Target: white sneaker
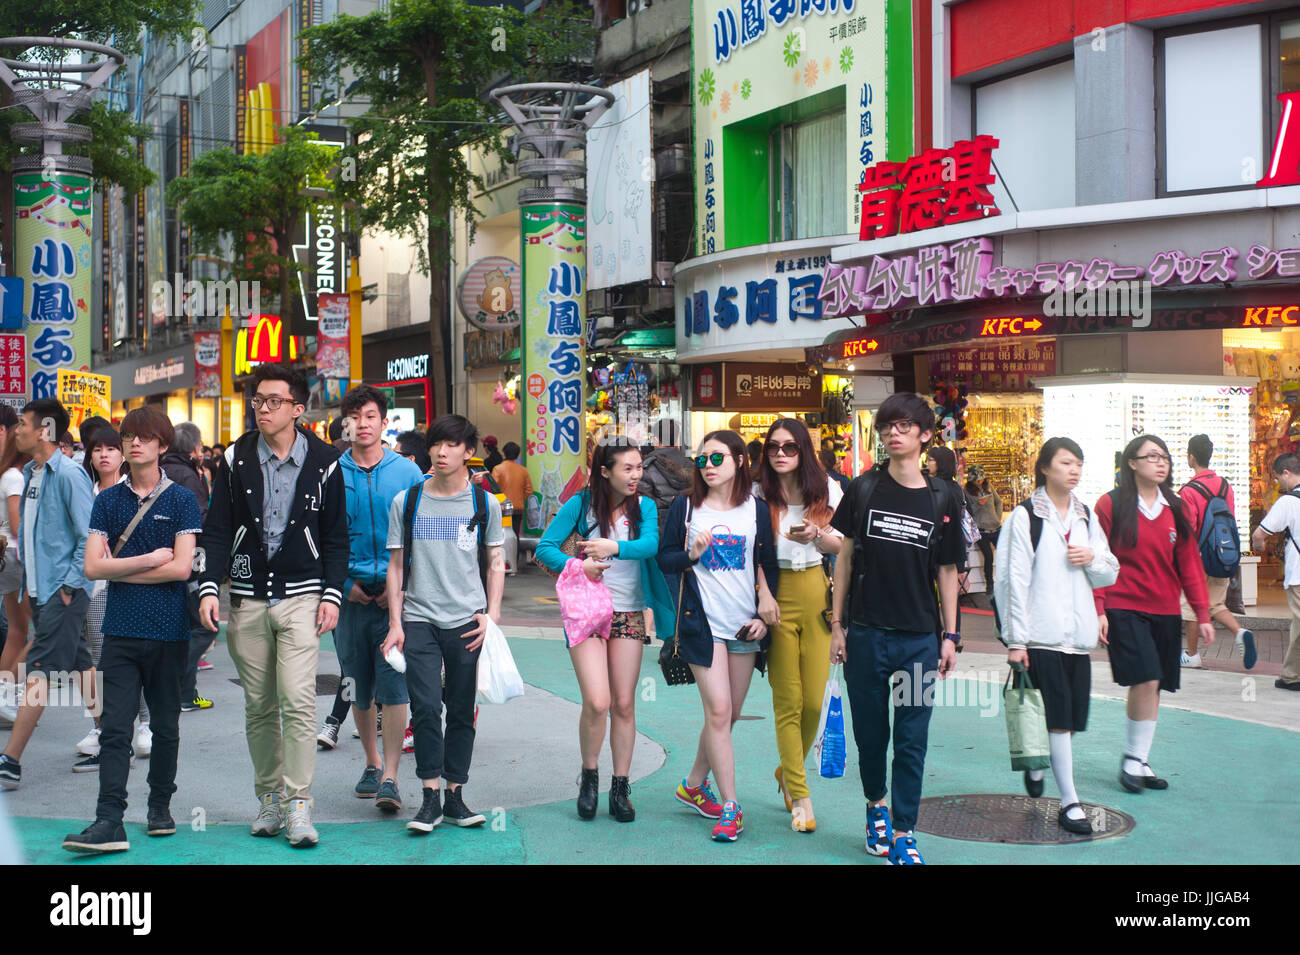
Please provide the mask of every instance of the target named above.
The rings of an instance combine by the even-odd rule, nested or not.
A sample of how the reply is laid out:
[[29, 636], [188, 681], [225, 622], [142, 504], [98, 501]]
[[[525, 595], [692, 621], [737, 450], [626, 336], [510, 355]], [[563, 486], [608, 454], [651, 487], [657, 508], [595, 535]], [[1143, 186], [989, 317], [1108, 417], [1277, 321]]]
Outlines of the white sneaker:
[[284, 821], [281, 806], [281, 794], [277, 792], [261, 794], [259, 812], [251, 827], [251, 834], [255, 836], [272, 837], [278, 835], [283, 827]]
[[12, 726], [17, 717], [18, 689], [16, 685], [7, 681], [0, 681], [0, 728], [6, 728]]
[[1180, 662], [1180, 666], [1191, 668], [1200, 668], [1202, 665], [1199, 653], [1189, 656], [1184, 649], [1181, 655]]
[[100, 750], [100, 739], [101, 731], [98, 726], [94, 726], [90, 731], [76, 746], [76, 751], [80, 754], [87, 756], [95, 756], [99, 754]]
[[150, 756], [152, 743], [152, 734], [149, 722], [141, 722], [137, 728], [134, 738], [133, 744], [135, 753], [139, 758], [147, 758]]
[[318, 843], [319, 837], [317, 831], [310, 821], [310, 800], [299, 798], [289, 800], [285, 830], [289, 843], [295, 847], [307, 847], [314, 846]]

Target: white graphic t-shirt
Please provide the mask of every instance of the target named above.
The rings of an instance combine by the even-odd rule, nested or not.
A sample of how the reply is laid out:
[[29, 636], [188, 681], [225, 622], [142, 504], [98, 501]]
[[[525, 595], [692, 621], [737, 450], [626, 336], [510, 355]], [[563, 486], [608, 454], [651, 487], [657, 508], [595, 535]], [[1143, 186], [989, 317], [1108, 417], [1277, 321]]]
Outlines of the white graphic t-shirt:
[[[614, 612], [632, 612], [645, 610], [646, 605], [641, 582], [641, 561], [612, 558], [609, 562], [610, 566], [603, 573], [602, 580], [611, 593]], [[630, 524], [625, 514], [615, 520], [608, 539], [619, 541], [629, 541]], [[586, 539], [601, 538], [601, 532], [595, 513], [589, 510], [586, 520], [590, 529]]]
[[752, 497], [735, 508], [721, 511], [704, 506], [694, 509], [686, 544], [687, 550], [697, 533], [711, 534], [712, 543], [694, 567], [705, 614], [714, 638], [730, 640], [756, 616], [757, 603], [754, 552], [756, 532], [756, 505]]

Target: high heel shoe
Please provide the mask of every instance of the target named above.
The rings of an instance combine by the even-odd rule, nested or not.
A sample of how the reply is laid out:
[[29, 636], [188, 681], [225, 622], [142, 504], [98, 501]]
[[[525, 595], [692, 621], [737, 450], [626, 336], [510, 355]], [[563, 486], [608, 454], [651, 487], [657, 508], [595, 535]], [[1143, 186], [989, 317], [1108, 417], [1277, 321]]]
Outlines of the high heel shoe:
[[786, 789], [784, 782], [784, 777], [782, 768], [779, 765], [774, 772], [774, 776], [778, 784], [778, 790], [784, 800], [787, 812], [791, 812], [793, 807], [793, 802]]
[[800, 807], [791, 809], [791, 824], [792, 830], [796, 832], [813, 833], [816, 829], [816, 823], [815, 818]]
[[594, 819], [597, 810], [598, 800], [598, 771], [594, 769], [590, 770], [583, 768], [578, 781], [579, 787], [579, 792], [577, 800], [577, 811], [580, 818], [586, 820]]

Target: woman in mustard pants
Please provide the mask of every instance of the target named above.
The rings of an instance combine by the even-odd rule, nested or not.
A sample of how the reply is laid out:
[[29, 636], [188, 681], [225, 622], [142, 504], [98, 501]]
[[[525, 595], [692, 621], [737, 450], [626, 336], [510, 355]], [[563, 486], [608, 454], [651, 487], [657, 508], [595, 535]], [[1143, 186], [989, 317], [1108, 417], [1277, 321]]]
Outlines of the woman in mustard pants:
[[768, 663], [780, 765], [774, 773], [795, 831], [812, 833], [816, 826], [804, 764], [815, 739], [829, 667], [830, 630], [824, 612], [829, 606], [829, 579], [823, 568], [822, 557], [839, 553], [843, 539], [828, 525], [843, 493], [821, 466], [806, 426], [796, 419], [782, 418], [770, 425], [758, 476], [763, 496], [769, 505], [780, 568], [778, 595], [779, 619], [772, 629]]

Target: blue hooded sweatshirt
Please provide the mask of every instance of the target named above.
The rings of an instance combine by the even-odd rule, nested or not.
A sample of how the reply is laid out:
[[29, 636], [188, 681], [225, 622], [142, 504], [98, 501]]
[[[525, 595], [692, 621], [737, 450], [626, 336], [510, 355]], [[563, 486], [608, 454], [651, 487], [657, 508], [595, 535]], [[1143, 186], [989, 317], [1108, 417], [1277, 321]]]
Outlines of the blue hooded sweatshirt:
[[344, 481], [350, 546], [349, 575], [344, 588], [344, 599], [348, 595], [354, 582], [370, 585], [386, 579], [389, 557], [387, 542], [390, 507], [394, 498], [422, 480], [424, 476], [413, 462], [385, 447], [382, 459], [370, 471], [359, 467], [350, 449], [339, 458]]

